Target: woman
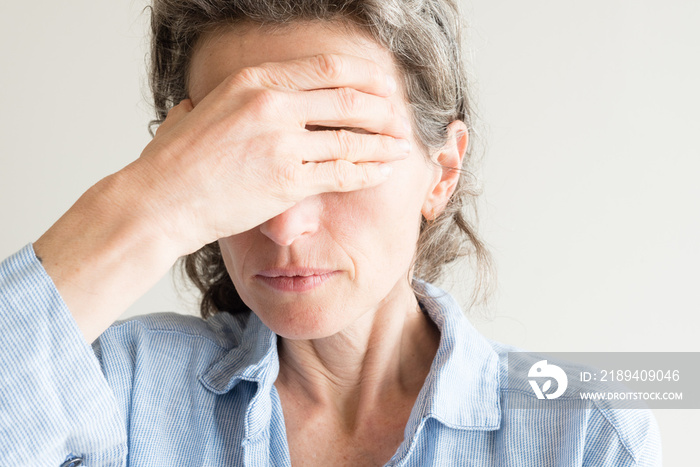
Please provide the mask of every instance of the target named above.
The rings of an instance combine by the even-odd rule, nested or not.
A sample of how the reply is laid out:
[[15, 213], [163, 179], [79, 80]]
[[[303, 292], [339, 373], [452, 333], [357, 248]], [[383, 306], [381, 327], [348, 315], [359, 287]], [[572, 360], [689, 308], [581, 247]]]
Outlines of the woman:
[[[505, 379], [507, 347], [487, 341], [470, 326], [452, 298], [428, 283], [439, 277], [441, 266], [469, 251], [485, 266], [488, 255], [461, 211], [474, 195], [461, 169], [468, 168], [469, 108], [459, 46], [459, 19], [452, 1], [314, 1], [156, 0], [153, 6], [152, 83], [160, 127], [137, 161], [95, 185], [41, 238], [4, 262], [0, 271], [4, 368], [3, 437], [0, 454], [33, 465], [263, 465], [654, 465], [658, 460], [658, 433], [646, 412], [504, 410], [504, 394], [522, 382]], [[109, 325], [184, 254], [188, 273], [203, 292], [202, 320], [171, 314], [154, 315]], [[534, 395], [515, 392], [517, 397], [534, 401]]]

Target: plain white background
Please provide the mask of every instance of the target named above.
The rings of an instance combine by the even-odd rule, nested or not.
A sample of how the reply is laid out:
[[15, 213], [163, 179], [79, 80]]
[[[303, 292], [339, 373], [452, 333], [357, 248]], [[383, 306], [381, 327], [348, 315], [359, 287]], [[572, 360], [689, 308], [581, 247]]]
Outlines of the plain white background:
[[[700, 133], [700, 2], [631, 0], [558, 1], [470, 0], [463, 3], [469, 23], [469, 55], [486, 149], [483, 167], [482, 233], [496, 257], [499, 287], [489, 309], [490, 321], [475, 314], [473, 320], [488, 337], [534, 351], [700, 351], [696, 334], [700, 331], [698, 281], [700, 217], [699, 213]], [[0, 3], [0, 216], [0, 256], [7, 256], [38, 237], [92, 184], [135, 159], [149, 140], [147, 124], [151, 117], [145, 62], [148, 16], [143, 10], [146, 0], [72, 0], [68, 2], [40, 1]], [[694, 460], [700, 412], [696, 410], [654, 411], [661, 427], [666, 465], [687, 465]], [[169, 275], [124, 315], [166, 310], [196, 314], [192, 297], [178, 298]], [[443, 284], [466, 303], [467, 274], [458, 267]]]

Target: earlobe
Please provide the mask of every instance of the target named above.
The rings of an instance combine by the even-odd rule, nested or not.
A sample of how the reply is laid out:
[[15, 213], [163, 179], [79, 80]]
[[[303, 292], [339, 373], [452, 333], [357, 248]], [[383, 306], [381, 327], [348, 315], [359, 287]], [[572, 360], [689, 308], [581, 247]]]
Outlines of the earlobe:
[[448, 137], [444, 146], [434, 153], [433, 158], [442, 168], [436, 176], [434, 184], [426, 199], [421, 212], [426, 220], [431, 221], [441, 214], [447, 204], [457, 185], [461, 171], [462, 163], [467, 150], [469, 134], [467, 126], [462, 121], [456, 120], [447, 127]]

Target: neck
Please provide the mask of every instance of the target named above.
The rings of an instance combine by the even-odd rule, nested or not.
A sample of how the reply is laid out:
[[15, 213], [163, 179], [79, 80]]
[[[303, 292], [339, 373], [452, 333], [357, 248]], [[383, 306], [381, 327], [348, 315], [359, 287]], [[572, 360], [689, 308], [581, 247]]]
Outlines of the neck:
[[407, 402], [413, 405], [428, 373], [439, 343], [439, 332], [433, 323], [421, 310], [409, 285], [402, 290], [393, 292], [376, 310], [369, 310], [355, 323], [338, 333], [321, 339], [307, 340], [279, 339], [280, 373], [277, 382], [278, 389], [293, 396], [296, 403], [311, 411], [317, 410], [323, 413], [332, 413], [337, 420], [350, 430], [365, 416]]

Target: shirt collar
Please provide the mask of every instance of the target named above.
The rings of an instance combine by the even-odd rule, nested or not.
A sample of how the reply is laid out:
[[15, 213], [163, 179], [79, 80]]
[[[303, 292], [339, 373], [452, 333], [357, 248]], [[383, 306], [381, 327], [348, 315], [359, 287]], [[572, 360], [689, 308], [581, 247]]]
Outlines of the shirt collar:
[[252, 312], [245, 316], [236, 316], [226, 313], [220, 313], [209, 319], [215, 327], [224, 328], [234, 336], [239, 336], [232, 349], [214, 361], [199, 379], [203, 385], [216, 394], [223, 394], [229, 391], [241, 381], [247, 381], [256, 382], [265, 386], [271, 386], [276, 379], [279, 368], [279, 363], [277, 351], [277, 336]]
[[450, 428], [480, 430], [494, 430], [500, 427], [501, 414], [500, 395], [500, 368], [499, 357], [487, 339], [472, 326], [453, 297], [446, 292], [426, 282], [415, 280], [414, 286], [420, 294], [419, 301], [422, 309], [426, 312], [439, 328], [441, 336], [436, 356], [414, 409], [421, 412], [411, 417], [417, 425], [426, 417], [432, 417]]
[[209, 390], [218, 395], [222, 395], [232, 390], [235, 386], [243, 381], [258, 383], [247, 409], [244, 421], [245, 439], [252, 440], [260, 437], [267, 430], [272, 413], [272, 390], [279, 371], [279, 361], [277, 351], [277, 337], [270, 329], [266, 327], [254, 313], [250, 313], [246, 316], [234, 316], [230, 314], [219, 314], [211, 318], [213, 327], [226, 328], [234, 336], [240, 336], [238, 342], [234, 342], [234, 347], [214, 362], [200, 377], [200, 382]]
[[[453, 297], [446, 292], [426, 282], [415, 280], [414, 285], [418, 292], [421, 307], [437, 325], [441, 334], [439, 347], [425, 383], [419, 395], [407, 430], [416, 430], [428, 416], [452, 428], [479, 430], [499, 429], [501, 416], [499, 370], [499, 357], [487, 340], [470, 323]], [[260, 386], [252, 402], [254, 406], [258, 401], [267, 407], [270, 393], [279, 371], [279, 362], [277, 350], [277, 337], [253, 312], [246, 317], [219, 314], [209, 319], [227, 321], [226, 327], [238, 327], [240, 339], [235, 346], [212, 364], [199, 379], [203, 385], [216, 394], [225, 394], [241, 381], [257, 382]], [[264, 393], [268, 395], [265, 402], [259, 400]]]

